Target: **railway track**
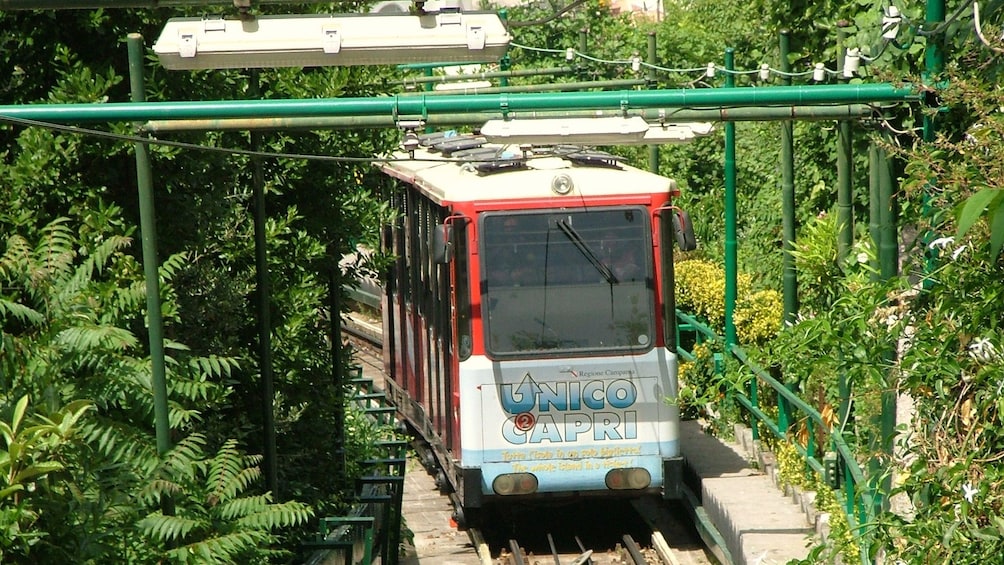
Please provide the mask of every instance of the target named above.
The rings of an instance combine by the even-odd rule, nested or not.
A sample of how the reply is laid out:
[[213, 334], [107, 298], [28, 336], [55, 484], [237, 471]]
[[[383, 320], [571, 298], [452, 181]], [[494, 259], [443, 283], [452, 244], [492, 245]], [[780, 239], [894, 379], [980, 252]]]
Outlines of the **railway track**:
[[[717, 563], [706, 551], [683, 508], [656, 499], [641, 499], [628, 503], [592, 502], [555, 507], [516, 508], [505, 516], [496, 516], [484, 521], [482, 528], [469, 528], [467, 532], [472, 548], [471, 562], [489, 565], [702, 565]], [[343, 334], [354, 350], [356, 362], [382, 374], [382, 342], [379, 322], [365, 315], [351, 314], [344, 319]], [[435, 458], [422, 456], [419, 448], [419, 459], [427, 465]]]
[[550, 548], [548, 553], [537, 555], [528, 550], [515, 539], [510, 540], [507, 548], [503, 548], [496, 559], [490, 562], [500, 565], [540, 565], [552, 563], [556, 565], [620, 564], [625, 565], [673, 565], [680, 562], [663, 539], [660, 546], [645, 547], [637, 542], [628, 533], [622, 536], [622, 541], [613, 548], [603, 552], [597, 552], [587, 547], [577, 535], [575, 539], [581, 552], [577, 554], [559, 551], [552, 536], [548, 534]]

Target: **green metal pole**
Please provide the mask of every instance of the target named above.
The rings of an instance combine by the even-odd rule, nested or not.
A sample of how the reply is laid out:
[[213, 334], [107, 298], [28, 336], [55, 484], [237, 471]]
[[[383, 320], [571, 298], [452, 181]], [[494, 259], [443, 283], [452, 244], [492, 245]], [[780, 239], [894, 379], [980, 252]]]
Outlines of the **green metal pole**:
[[892, 165], [885, 150], [878, 147], [878, 171], [880, 206], [879, 231], [880, 235], [880, 241], [878, 250], [881, 274], [885, 281], [898, 275], [899, 270], [897, 212], [897, 207], [894, 192]]
[[[852, 195], [853, 189], [850, 121], [840, 120], [837, 124], [837, 231], [838, 261], [843, 261], [848, 255], [853, 244], [853, 222]], [[841, 430], [851, 419], [851, 387], [845, 370], [837, 374], [839, 403], [838, 416]], [[844, 55], [846, 51], [847, 22], [842, 21], [837, 23], [837, 65], [838, 75], [842, 76]]]
[[[649, 146], [649, 170], [655, 174], [659, 174], [659, 167], [660, 153], [658, 144]], [[656, 36], [654, 32], [650, 32], [647, 37], [647, 61], [654, 64], [657, 56], [657, 51]], [[657, 83], [657, 76], [654, 68], [649, 67], [647, 74], [647, 83], [649, 87], [654, 87]]]
[[578, 110], [627, 110], [647, 108], [719, 108], [837, 104], [864, 104], [882, 102], [903, 102], [919, 99], [914, 89], [886, 84], [843, 84], [832, 85], [660, 90], [635, 90], [474, 95], [426, 96], [411, 95], [378, 97], [281, 100], [252, 100], [121, 103], [0, 105], [0, 121], [37, 120], [58, 123], [75, 123], [191, 119], [200, 119], [365, 116], [415, 116], [475, 112], [504, 112]]
[[[926, 87], [934, 87], [939, 80], [943, 69], [943, 53], [941, 44], [942, 36], [931, 35], [926, 37], [927, 44], [925, 51], [925, 71], [923, 75], [923, 82]], [[931, 203], [933, 199], [931, 195], [934, 186], [929, 183], [923, 197], [922, 210], [922, 216], [929, 222], [930, 227], [922, 234], [921, 238], [927, 258], [925, 264], [925, 272], [929, 273], [934, 270], [937, 257], [937, 250], [930, 249], [929, 244], [934, 238], [933, 228], [937, 220]], [[931, 30], [936, 28], [945, 21], [945, 0], [928, 0], [926, 4], [925, 29]], [[924, 142], [932, 144], [935, 140], [935, 115], [930, 112], [924, 112], [922, 138]], [[925, 287], [930, 283], [925, 279]]]
[[[819, 107], [803, 106], [748, 108], [697, 109], [680, 109], [669, 112], [656, 109], [639, 109], [626, 112], [619, 110], [526, 111], [522, 112], [480, 112], [430, 115], [425, 118], [426, 125], [442, 126], [455, 125], [478, 125], [493, 119], [502, 119], [507, 116], [511, 119], [557, 118], [581, 118], [639, 116], [651, 122], [721, 122], [734, 121], [825, 120], [830, 121], [841, 118], [858, 119], [872, 115], [872, 107], [862, 104]], [[399, 117], [389, 116], [347, 116], [321, 117], [194, 119], [158, 120], [147, 122], [141, 130], [148, 132], [227, 130], [313, 130], [334, 129], [395, 128]]]
[[[926, 36], [927, 45], [925, 49], [925, 61], [924, 84], [932, 87], [938, 79], [943, 69], [943, 54], [940, 36]], [[945, 0], [928, 0], [926, 4], [925, 29], [931, 30], [935, 29], [945, 21]], [[924, 141], [934, 141], [934, 126], [932, 117], [925, 114], [924, 127]]]
[[[508, 52], [506, 52], [498, 63], [500, 70], [504, 73], [510, 72], [511, 63], [511, 59]], [[498, 11], [498, 13], [500, 20], [504, 26], [508, 28], [508, 9], [503, 8]], [[499, 83], [501, 87], [509, 87], [509, 75], [503, 75], [500, 79]]]
[[[881, 394], [881, 412], [878, 419], [879, 437], [875, 438], [876, 451], [884, 455], [885, 466], [882, 459], [873, 458], [870, 464], [875, 495], [873, 501], [877, 512], [887, 506], [891, 485], [891, 478], [883, 467], [888, 468], [894, 448], [897, 395], [893, 370], [897, 357], [895, 344], [891, 344], [883, 356], [886, 377], [885, 386]], [[896, 223], [896, 205], [893, 190], [892, 172], [886, 150], [877, 147], [877, 167], [879, 206], [879, 239], [878, 250], [881, 279], [888, 280], [898, 275], [898, 237]]]
[[[330, 317], [332, 371], [334, 391], [334, 418], [335, 452], [333, 473], [337, 476], [343, 476], [346, 466], [345, 436], [346, 438], [345, 419], [346, 406], [345, 401], [345, 389], [344, 366], [342, 354], [342, 328], [340, 315], [341, 309], [341, 296], [342, 288], [340, 267], [337, 260], [341, 255], [341, 239], [337, 235], [335, 241], [330, 244], [329, 251], [330, 260], [333, 264], [330, 268], [328, 293]], [[336, 221], [340, 218], [340, 207], [335, 209]]]
[[[725, 196], [724, 200], [725, 228], [724, 252], [725, 256], [725, 335], [726, 347], [737, 344], [737, 336], [733, 316], [737, 299], [737, 195], [736, 178], [737, 174], [735, 159], [736, 143], [735, 124], [731, 122], [725, 124]], [[734, 70], [734, 49], [726, 48], [724, 61], [726, 71], [725, 88], [734, 88], [734, 75], [730, 71]]]
[[[781, 122], [782, 231], [783, 267], [782, 278], [783, 302], [784, 311], [783, 319], [786, 324], [795, 324], [799, 307], [796, 263], [794, 253], [797, 234], [795, 187], [793, 121], [787, 120]], [[791, 83], [791, 67], [789, 58], [790, 48], [790, 30], [781, 30], [779, 37], [779, 54], [781, 71], [786, 74], [782, 75], [782, 84], [788, 87]], [[790, 404], [784, 398], [779, 396], [779, 426], [783, 425], [782, 429], [787, 431], [793, 421]], [[781, 379], [792, 391], [797, 385], [788, 379]]]
[[872, 281], [879, 280], [879, 251], [882, 245], [882, 234], [879, 229], [881, 213], [881, 197], [879, 189], [879, 148], [873, 140], [869, 145], [869, 233], [876, 251], [876, 256], [872, 262], [874, 271], [871, 277]]
[[[881, 235], [880, 240], [879, 252], [881, 275], [884, 280], [892, 279], [899, 274], [898, 229], [897, 224], [898, 208], [895, 198], [892, 165], [885, 150], [880, 148], [878, 152], [879, 164], [879, 190], [881, 206], [880, 211], [879, 231]], [[882, 397], [883, 406], [881, 427], [883, 451], [887, 454], [892, 454], [895, 429], [896, 403], [896, 392], [892, 385], [890, 377], [890, 383]], [[893, 348], [890, 352], [890, 362], [895, 362], [896, 353]]]
[[[271, 295], [266, 236], [266, 208], [264, 192], [264, 171], [262, 159], [258, 157], [252, 157], [252, 179], [254, 199], [254, 229], [258, 319], [259, 370], [261, 379], [263, 443], [263, 465], [267, 490], [271, 491], [273, 498], [279, 501], [277, 467], [277, 450], [274, 411], [274, 383], [272, 362], [270, 309]], [[249, 79], [249, 91], [252, 97], [259, 97], [259, 75], [256, 69], [251, 69]], [[262, 144], [262, 133], [252, 130], [250, 137], [252, 151], [259, 151]]]
[[[784, 321], [793, 324], [796, 320], [798, 308], [798, 298], [797, 275], [794, 253], [794, 245], [797, 227], [795, 213], [794, 159], [793, 136], [793, 121], [781, 121], [781, 158], [782, 192], [783, 284]], [[780, 55], [780, 69], [785, 73], [792, 72], [789, 60], [790, 44], [790, 32], [783, 29], [780, 33], [779, 47]], [[792, 79], [787, 75], [783, 75], [783, 85], [790, 85]]]
[[[838, 256], [841, 261], [847, 257], [853, 244], [853, 166], [851, 121], [841, 119], [838, 123], [837, 148], [837, 176], [838, 194], [837, 213], [838, 235]], [[837, 65], [838, 72], [843, 70], [843, 60], [846, 49], [845, 42], [847, 33], [845, 21], [838, 24]]]
[[[159, 289], [159, 266], [154, 199], [153, 194], [152, 169], [146, 143], [135, 143], [143, 263], [146, 286], [147, 316], [152, 373], [155, 427], [158, 452], [163, 455], [171, 448], [162, 317]], [[137, 103], [145, 102], [144, 56], [143, 37], [137, 33], [130, 33], [127, 38], [131, 93], [131, 99]]]

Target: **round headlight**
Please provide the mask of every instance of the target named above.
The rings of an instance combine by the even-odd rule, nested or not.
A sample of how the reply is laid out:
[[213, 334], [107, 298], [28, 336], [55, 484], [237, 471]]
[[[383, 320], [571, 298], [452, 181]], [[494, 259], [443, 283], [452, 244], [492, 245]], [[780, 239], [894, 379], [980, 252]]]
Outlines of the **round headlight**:
[[551, 188], [553, 192], [559, 195], [565, 195], [571, 192], [574, 187], [572, 179], [569, 175], [563, 173], [557, 175], [552, 179]]

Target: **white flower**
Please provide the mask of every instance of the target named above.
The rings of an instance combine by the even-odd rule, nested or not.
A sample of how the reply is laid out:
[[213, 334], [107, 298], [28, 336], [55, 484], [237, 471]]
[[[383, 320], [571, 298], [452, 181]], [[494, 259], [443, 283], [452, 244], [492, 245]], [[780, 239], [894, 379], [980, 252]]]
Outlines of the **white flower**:
[[952, 260], [956, 260], [961, 253], [965, 250], [967, 246], [966, 245], [962, 245], [954, 250], [951, 255], [952, 259]]
[[856, 259], [859, 264], [864, 264], [869, 262], [869, 258], [867, 253], [863, 252], [861, 252], [857, 254]]
[[998, 356], [998, 355], [995, 345], [985, 338], [980, 337], [975, 339], [968, 347], [969, 352], [971, 357], [975, 360], [986, 363], [994, 361]]
[[946, 247], [954, 242], [954, 237], [943, 237], [934, 240], [929, 243], [929, 249], [939, 248], [940, 249], [945, 249]]
[[978, 494], [979, 490], [972, 487], [970, 483], [967, 483], [962, 486], [963, 496], [966, 501], [971, 504], [973, 500], [974, 495]]

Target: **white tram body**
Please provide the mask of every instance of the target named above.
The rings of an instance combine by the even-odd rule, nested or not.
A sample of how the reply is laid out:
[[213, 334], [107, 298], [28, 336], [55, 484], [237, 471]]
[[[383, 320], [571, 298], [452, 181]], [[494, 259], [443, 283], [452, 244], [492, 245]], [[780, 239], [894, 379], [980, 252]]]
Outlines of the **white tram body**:
[[623, 164], [608, 154], [561, 147], [542, 150], [490, 145], [473, 136], [431, 137], [412, 156], [404, 152], [381, 164], [381, 170], [397, 180], [389, 196], [401, 213], [400, 221], [386, 232], [385, 245], [398, 258], [388, 277], [384, 304], [385, 350], [391, 396], [401, 412], [432, 447], [460, 504], [466, 511], [513, 498], [595, 495], [635, 496], [656, 491], [666, 497], [678, 497], [682, 466], [679, 446], [672, 262], [674, 181]]

